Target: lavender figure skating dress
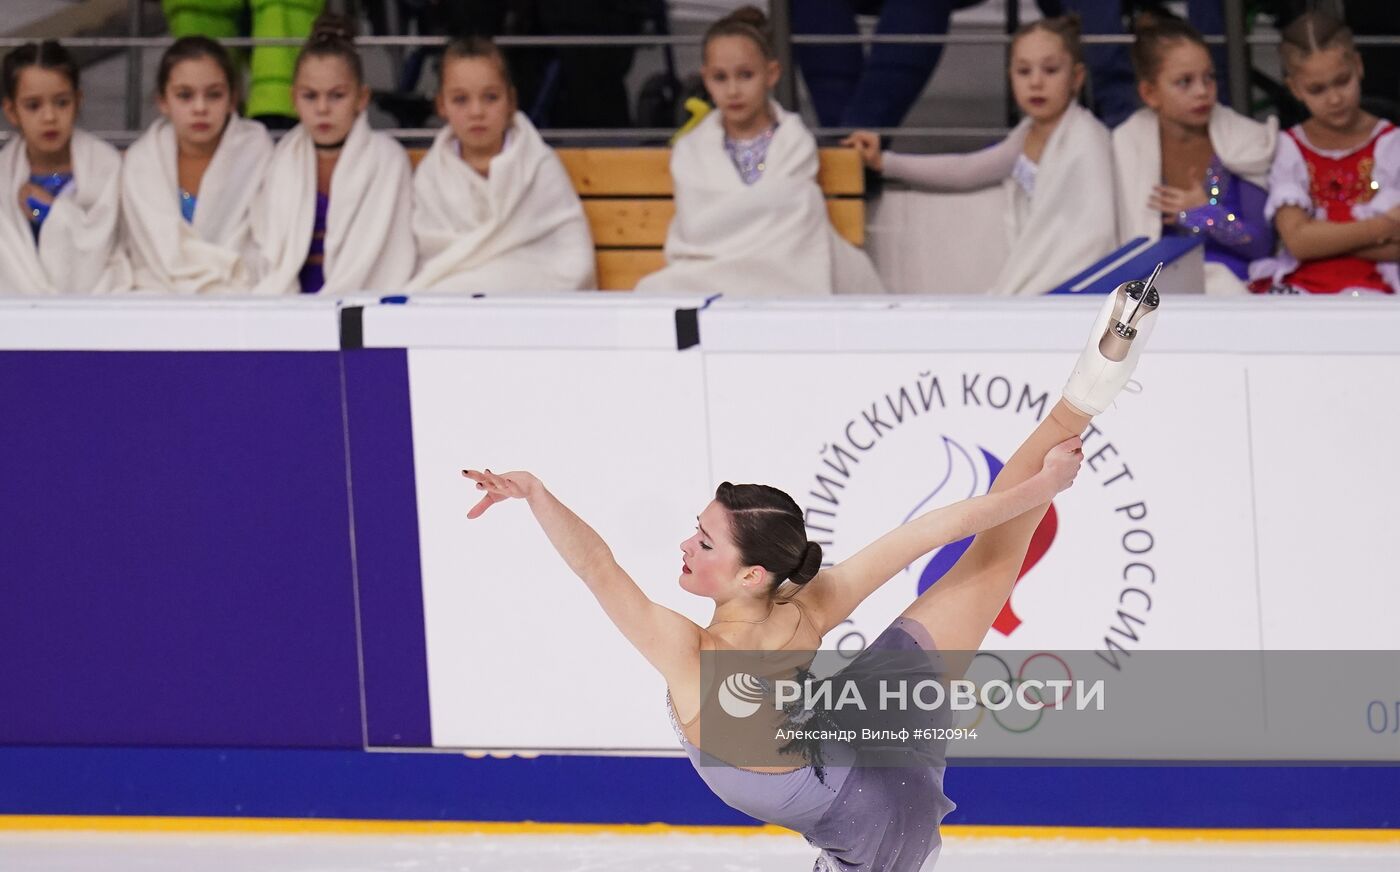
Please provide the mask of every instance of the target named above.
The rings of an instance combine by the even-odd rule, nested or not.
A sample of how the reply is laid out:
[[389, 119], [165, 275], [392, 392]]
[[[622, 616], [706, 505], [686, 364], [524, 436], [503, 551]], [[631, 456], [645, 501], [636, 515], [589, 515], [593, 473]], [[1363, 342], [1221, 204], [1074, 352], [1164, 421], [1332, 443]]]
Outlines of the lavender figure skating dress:
[[[861, 751], [835, 741], [823, 743], [821, 771], [811, 764], [788, 772], [768, 773], [727, 765], [694, 745], [685, 732], [699, 717], [684, 725], [680, 724], [668, 699], [672, 725], [696, 771], [718, 797], [732, 807], [761, 820], [795, 830], [821, 851], [813, 872], [910, 872], [930, 868], [941, 846], [940, 821], [956, 807], [943, 792], [942, 746], [929, 752], [930, 766], [861, 766]], [[851, 678], [866, 669], [873, 677], [882, 654], [935, 651], [933, 641], [922, 624], [900, 617], [881, 633], [841, 674]], [[941, 710], [934, 718], [946, 718]]]

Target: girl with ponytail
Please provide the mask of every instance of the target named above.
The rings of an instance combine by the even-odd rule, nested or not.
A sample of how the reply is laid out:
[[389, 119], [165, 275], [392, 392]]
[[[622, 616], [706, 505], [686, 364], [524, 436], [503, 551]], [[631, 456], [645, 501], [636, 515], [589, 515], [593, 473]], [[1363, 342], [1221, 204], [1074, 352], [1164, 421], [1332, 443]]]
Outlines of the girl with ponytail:
[[764, 13], [747, 5], [714, 23], [704, 35], [702, 77], [715, 110], [675, 143], [669, 167], [675, 188], [675, 215], [669, 227], [665, 247], [667, 267], [641, 280], [636, 291], [722, 293], [728, 296], [807, 296], [837, 293], [881, 293], [884, 289], [867, 255], [839, 235], [831, 225], [817, 176], [819, 163], [816, 141], [798, 114], [784, 110], [771, 96], [781, 72]]
[[277, 144], [254, 214], [253, 229], [260, 255], [260, 279], [254, 293], [267, 294], [380, 292], [401, 290], [414, 269], [415, 255], [411, 224], [412, 193], [411, 170], [406, 152], [393, 138], [370, 129], [367, 110], [370, 94], [349, 24], [335, 15], [319, 17], [296, 62], [292, 98], [301, 122]]
[[81, 97], [78, 66], [65, 48], [55, 41], [25, 44], [7, 53], [3, 63], [3, 110], [18, 133], [0, 152], [0, 179], [8, 179], [10, 200], [0, 213], [0, 293], [41, 294], [101, 293], [128, 289], [131, 281], [130, 267], [119, 240], [121, 158], [117, 150], [76, 126]]
[[[858, 130], [843, 142], [855, 148], [869, 168], [917, 187], [937, 192], [966, 192], [1000, 186], [1004, 200], [1004, 222], [991, 232], [1005, 232], [1010, 252], [989, 289], [968, 288], [996, 295], [1038, 295], [1052, 290], [1115, 249], [1117, 242], [1111, 144], [1108, 130], [1077, 102], [1086, 75], [1078, 16], [1071, 15], [1033, 20], [1018, 30], [1011, 41], [1008, 74], [1013, 95], [1024, 117], [1003, 142], [969, 154], [910, 155], [883, 151], [879, 135]], [[971, 249], [988, 228], [969, 227], [967, 243]]]
[[246, 292], [253, 284], [256, 259], [250, 224], [253, 200], [274, 146], [264, 126], [238, 116], [239, 79], [231, 57], [221, 44], [204, 36], [186, 36], [175, 41], [162, 55], [157, 74], [157, 102], [161, 117], [126, 151], [123, 162], [121, 194], [122, 224], [134, 271], [136, 288], [188, 294]]
[[1362, 63], [1350, 31], [1338, 18], [1311, 11], [1294, 20], [1281, 34], [1280, 54], [1289, 91], [1309, 110], [1310, 118], [1280, 134], [1270, 173], [1265, 215], [1272, 221], [1282, 244], [1275, 257], [1260, 259], [1250, 266], [1255, 292], [1363, 295], [1392, 294], [1400, 289], [1400, 127], [1361, 108]]
[[1264, 215], [1267, 178], [1279, 129], [1275, 118], [1261, 123], [1219, 104], [1213, 59], [1202, 36], [1189, 23], [1159, 11], [1139, 14], [1134, 25], [1133, 63], [1143, 106], [1112, 132], [1119, 202], [1120, 241], [1126, 243], [1140, 236], [1156, 239], [1165, 234], [1201, 237], [1205, 246], [1204, 292], [1212, 294], [1245, 294], [1249, 263], [1273, 253], [1273, 231]]

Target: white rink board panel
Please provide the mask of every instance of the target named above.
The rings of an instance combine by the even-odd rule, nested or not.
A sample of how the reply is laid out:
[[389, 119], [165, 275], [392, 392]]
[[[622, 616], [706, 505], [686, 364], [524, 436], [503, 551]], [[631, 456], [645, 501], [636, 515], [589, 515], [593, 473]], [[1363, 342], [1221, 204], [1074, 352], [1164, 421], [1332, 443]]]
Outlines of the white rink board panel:
[[699, 354], [670, 352], [412, 350], [409, 356], [433, 737], [439, 747], [647, 749], [675, 747], [664, 706], [665, 683], [610, 623], [589, 591], [557, 555], [521, 501], [497, 505], [475, 522], [465, 518], [478, 493], [460, 473], [463, 467], [530, 470], [606, 539], [619, 562], [651, 598], [705, 623], [704, 603], [679, 590], [680, 548], [710, 495]]
[[[1256, 648], [1259, 641], [1250, 529], [1248, 480], [1237, 471], [1247, 465], [1241, 370], [1208, 355], [1145, 360], [1140, 375], [1147, 388], [1099, 418], [1085, 442], [1086, 464], [1075, 487], [1055, 498], [1058, 529], [1042, 560], [1027, 572], [1012, 595], [1013, 610], [1022, 622], [1007, 634], [992, 630], [984, 644], [996, 648], [1097, 650], [1124, 608], [1142, 620], [1138, 642], [1121, 639], [1129, 648]], [[986, 492], [992, 469], [1006, 460], [1058, 397], [1063, 355], [816, 354], [730, 354], [706, 355], [716, 474], [737, 480], [763, 480], [788, 490], [808, 512], [809, 533], [830, 542], [828, 561], [842, 560], [913, 514]], [[833, 646], [852, 629], [871, 639], [916, 597], [923, 560], [871, 596], [826, 643]], [[742, 424], [765, 412], [782, 426], [757, 431]], [[1224, 366], [1232, 377], [1208, 380], [1209, 392], [1198, 384]], [[1210, 482], [1216, 497], [1202, 501], [1200, 483]], [[1209, 431], [1191, 425], [1200, 419], [1214, 422]], [[1190, 457], [1190, 474], [1180, 472], [1183, 457]], [[1197, 559], [1207, 549], [1215, 556], [1210, 562]]]
[[[676, 548], [720, 480], [767, 482], [789, 491], [808, 512], [809, 530], [837, 561], [915, 513], [979, 493], [1054, 401], [1077, 352], [1091, 301], [1031, 301], [1018, 311], [1003, 301], [915, 301], [907, 305], [861, 299], [810, 305], [715, 302], [700, 314], [701, 347], [680, 353], [662, 348], [666, 325], [643, 307], [651, 333], [634, 345], [603, 332], [588, 340], [614, 349], [489, 349], [491, 337], [463, 339], [458, 349], [412, 348], [410, 365], [435, 745], [448, 747], [677, 753], [662, 703], [663, 685], [549, 547], [523, 506], [502, 506], [470, 525], [463, 518], [475, 495], [456, 475], [462, 465], [530, 468], [598, 530], [652, 598], [704, 624], [710, 604], [678, 590]], [[1359, 571], [1379, 558], [1390, 494], [1400, 490], [1400, 465], [1387, 461], [1387, 440], [1400, 426], [1383, 392], [1397, 380], [1400, 355], [1378, 353], [1383, 333], [1400, 323], [1400, 309], [1307, 300], [1265, 311], [1252, 300], [1221, 304], [1168, 298], [1175, 318], [1162, 322], [1136, 376], [1142, 392], [1125, 394], [1088, 432], [1080, 482], [1055, 500], [1056, 528], [983, 645], [1018, 651], [1097, 650], [1128, 663], [1132, 652], [1395, 647], [1388, 620], [1397, 594], [1385, 571]], [[913, 600], [935, 553], [887, 584], [826, 638], [826, 646], [850, 650], [868, 642]], [[1299, 471], [1295, 458], [1336, 437], [1340, 426], [1357, 449]], [[500, 317], [547, 324], [557, 317], [538, 301], [500, 308]], [[1262, 675], [1269, 711], [1296, 700], [1279, 676]], [[1346, 582], [1319, 582], [1327, 566], [1348, 567]], [[1297, 424], [1302, 396], [1315, 398], [1319, 413]], [[1354, 700], [1332, 697], [1347, 710], [1337, 723], [1352, 727]], [[1347, 759], [1362, 751], [1338, 748], [1315, 759]], [[1321, 614], [1329, 632], [1318, 636], [1309, 619]], [[1319, 609], [1316, 599], [1324, 588], [1337, 594]]]
[[675, 350], [677, 345], [677, 310], [698, 309], [705, 299], [686, 296], [652, 296], [610, 295], [601, 299], [593, 294], [564, 294], [466, 298], [446, 296], [419, 295], [402, 304], [368, 305], [363, 312], [365, 347], [572, 349], [622, 350]]
[[251, 299], [244, 297], [189, 297], [133, 294], [107, 297], [79, 298], [0, 297], [0, 350], [159, 351], [335, 351], [340, 349], [339, 300], [330, 298]]
[[1400, 489], [1400, 355], [1300, 356], [1255, 358], [1249, 362], [1253, 461], [1257, 483], [1258, 541], [1262, 578], [1263, 641], [1268, 648], [1331, 649], [1400, 649], [1400, 571], [1390, 550], [1397, 540], [1397, 499]]

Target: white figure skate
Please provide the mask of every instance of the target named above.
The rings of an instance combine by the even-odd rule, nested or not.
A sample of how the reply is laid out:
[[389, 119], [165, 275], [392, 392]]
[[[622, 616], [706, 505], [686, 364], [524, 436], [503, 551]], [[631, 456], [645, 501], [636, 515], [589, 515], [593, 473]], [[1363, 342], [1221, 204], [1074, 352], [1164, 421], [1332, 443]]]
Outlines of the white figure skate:
[[1152, 285], [1164, 265], [1160, 262], [1146, 281], [1136, 280], [1119, 285], [1108, 297], [1096, 320], [1088, 341], [1063, 392], [1064, 399], [1084, 413], [1091, 415], [1102, 414], [1129, 380], [1154, 324], [1161, 297]]

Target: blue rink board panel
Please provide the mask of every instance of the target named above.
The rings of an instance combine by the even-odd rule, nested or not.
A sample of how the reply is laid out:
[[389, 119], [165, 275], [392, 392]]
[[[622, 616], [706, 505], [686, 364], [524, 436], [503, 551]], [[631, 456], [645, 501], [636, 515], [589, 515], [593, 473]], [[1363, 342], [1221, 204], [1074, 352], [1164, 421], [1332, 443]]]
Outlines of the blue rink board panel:
[[[472, 820], [715, 825], [754, 823], [713, 796], [686, 759], [553, 755], [536, 758], [474, 759], [457, 754], [359, 751], [69, 748], [0, 748], [0, 814], [296, 817], [425, 820]], [[951, 824], [1210, 828], [1400, 828], [1400, 767], [1126, 766], [972, 767], [950, 769], [946, 789], [960, 807], [945, 821]]]
[[361, 465], [355, 482], [381, 509], [364, 510], [360, 543], [369, 565], [362, 595], [376, 606], [367, 624], [366, 704], [379, 707], [368, 729], [376, 744], [429, 744], [421, 598], [406, 379], [404, 352], [366, 352], [347, 368], [356, 380], [342, 392], [342, 354], [333, 352], [0, 352], [0, 605], [0, 744], [363, 747], [367, 730], [361, 700], [347, 471], [347, 417], [358, 423], [350, 444], [377, 463]]
[[406, 350], [353, 350], [343, 353], [355, 532], [356, 576], [359, 595], [368, 741], [370, 746], [432, 746], [412, 427]]

